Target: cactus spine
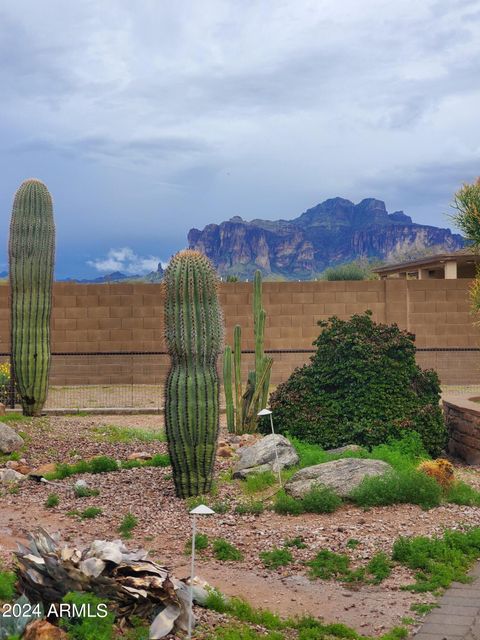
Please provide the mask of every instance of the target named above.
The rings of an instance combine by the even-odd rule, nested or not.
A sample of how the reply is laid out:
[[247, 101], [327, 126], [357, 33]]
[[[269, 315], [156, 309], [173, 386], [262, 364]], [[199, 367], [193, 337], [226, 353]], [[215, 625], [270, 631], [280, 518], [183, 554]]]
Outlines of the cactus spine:
[[217, 359], [222, 347], [223, 337], [223, 322], [217, 295], [217, 275], [209, 260], [199, 252], [188, 250], [179, 253], [172, 258], [164, 277], [165, 297], [165, 321], [166, 341], [171, 360], [171, 364], [166, 383], [165, 416], [167, 438], [177, 496], [184, 498], [208, 492], [211, 488], [219, 425], [219, 384], [217, 370]]
[[[266, 357], [264, 351], [264, 339], [266, 319], [266, 313], [262, 306], [262, 283], [261, 272], [257, 270], [254, 277], [253, 290], [254, 339], [255, 347], [255, 369], [249, 372], [244, 393], [241, 377], [241, 328], [238, 324], [234, 329], [234, 336], [233, 357], [231, 348], [227, 346], [224, 353], [224, 385], [226, 404], [228, 430], [241, 434], [255, 431], [258, 422], [257, 415], [258, 411], [266, 406], [268, 397], [271, 369], [273, 361], [271, 357]], [[232, 391], [232, 384], [231, 375], [232, 367], [234, 372], [234, 395]], [[233, 404], [233, 394], [235, 399], [235, 408]]]
[[11, 345], [15, 377], [22, 403], [24, 414], [31, 416], [40, 415], [47, 396], [50, 364], [50, 322], [52, 303], [52, 291], [55, 245], [55, 230], [51, 197], [46, 186], [39, 180], [31, 179], [22, 183], [15, 195], [10, 226], [9, 251], [9, 272], [11, 295]]

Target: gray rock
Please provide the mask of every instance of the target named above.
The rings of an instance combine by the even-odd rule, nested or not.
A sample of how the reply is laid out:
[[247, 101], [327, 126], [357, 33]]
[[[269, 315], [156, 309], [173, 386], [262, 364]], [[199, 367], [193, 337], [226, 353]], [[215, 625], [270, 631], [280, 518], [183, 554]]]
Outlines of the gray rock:
[[8, 468], [0, 470], [0, 483], [5, 484], [10, 484], [19, 482], [25, 480], [27, 476], [23, 475], [24, 474], [19, 473], [13, 469]]
[[[233, 478], [245, 478], [251, 474], [270, 470], [274, 471], [278, 471], [278, 466], [282, 469], [290, 467], [298, 464], [299, 458], [294, 448], [286, 437], [278, 434], [271, 434], [261, 439], [251, 446], [241, 447], [237, 452], [240, 457], [234, 468]], [[278, 461], [277, 467], [275, 448], [277, 449]]]
[[344, 446], [332, 449], [326, 450], [326, 453], [333, 455], [339, 455], [343, 454], [347, 452], [357, 452], [365, 450], [361, 447], [361, 446], [353, 444], [349, 444]]
[[382, 475], [392, 470], [392, 466], [383, 461], [368, 459], [347, 458], [329, 462], [305, 468], [295, 473], [285, 486], [286, 492], [295, 498], [301, 498], [316, 485], [322, 485], [331, 489], [341, 497], [348, 497], [355, 488], [359, 486], [365, 477]]
[[3, 453], [8, 454], [18, 450], [24, 445], [24, 440], [10, 427], [4, 423], [0, 423], [0, 451]]

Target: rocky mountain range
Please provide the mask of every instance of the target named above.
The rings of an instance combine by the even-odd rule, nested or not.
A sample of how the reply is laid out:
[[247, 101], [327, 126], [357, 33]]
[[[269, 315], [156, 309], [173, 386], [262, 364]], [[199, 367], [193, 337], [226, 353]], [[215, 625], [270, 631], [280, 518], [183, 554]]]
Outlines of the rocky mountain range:
[[236, 275], [242, 278], [251, 277], [257, 267], [265, 274], [297, 279], [310, 279], [330, 266], [346, 263], [359, 258], [392, 261], [392, 257], [414, 252], [421, 253], [433, 248], [443, 251], [452, 251], [462, 248], [465, 242], [461, 235], [452, 233], [449, 229], [414, 223], [411, 218], [402, 211], [388, 212], [383, 201], [368, 197], [357, 204], [346, 199], [337, 197], [325, 201], [309, 209], [295, 219], [273, 221], [257, 219], [248, 222], [237, 216], [218, 224], [209, 224], [202, 230], [194, 228], [188, 232], [189, 247], [205, 253], [213, 262], [221, 275]]

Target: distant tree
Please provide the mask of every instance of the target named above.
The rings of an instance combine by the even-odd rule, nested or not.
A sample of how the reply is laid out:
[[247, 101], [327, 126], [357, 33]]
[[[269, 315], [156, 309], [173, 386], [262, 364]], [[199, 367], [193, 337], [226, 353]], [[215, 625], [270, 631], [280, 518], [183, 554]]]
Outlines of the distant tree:
[[227, 275], [226, 280], [226, 282], [238, 282], [239, 279], [238, 276], [234, 275]]
[[[453, 208], [457, 211], [452, 217], [458, 227], [472, 244], [472, 248], [476, 251], [480, 251], [480, 177], [472, 184], [463, 184], [454, 196]], [[477, 269], [477, 275], [470, 288], [470, 297], [473, 310], [480, 313], [480, 273]]]
[[377, 279], [378, 277], [372, 270], [376, 263], [371, 262], [364, 258], [356, 259], [358, 260], [327, 268], [324, 272], [320, 274], [320, 279], [332, 281], [342, 281], [353, 280], [357, 281], [362, 280], [368, 280]]

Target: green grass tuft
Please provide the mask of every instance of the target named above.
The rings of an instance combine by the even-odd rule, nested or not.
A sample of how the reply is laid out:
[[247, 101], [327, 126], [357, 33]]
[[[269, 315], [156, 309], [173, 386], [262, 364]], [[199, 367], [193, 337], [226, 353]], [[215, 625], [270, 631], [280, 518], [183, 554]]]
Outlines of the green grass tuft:
[[440, 505], [442, 498], [442, 489], [434, 479], [421, 472], [412, 469], [401, 471], [396, 471], [379, 476], [365, 478], [359, 486], [351, 493], [351, 500], [360, 506], [367, 508], [375, 506], [382, 506], [405, 503], [416, 504], [427, 510]]
[[[201, 551], [207, 549], [209, 545], [209, 540], [207, 535], [202, 533], [196, 533], [195, 538], [195, 547], [196, 551]], [[185, 554], [191, 554], [192, 542], [192, 537], [185, 544]]]
[[326, 549], [324, 549], [317, 553], [314, 559], [308, 562], [307, 564], [310, 568], [309, 574], [311, 578], [330, 579], [336, 577], [343, 577], [349, 572], [350, 558], [345, 554], [337, 554]]
[[302, 537], [298, 536], [297, 537], [290, 539], [285, 540], [284, 542], [284, 546], [288, 548], [293, 547], [300, 549], [304, 549], [308, 547], [307, 546], [304, 541]]
[[263, 491], [268, 488], [274, 485], [277, 481], [277, 476], [271, 471], [265, 471], [265, 472], [248, 475], [244, 482], [244, 489], [246, 493], [251, 494]]
[[476, 490], [468, 484], [462, 481], [457, 481], [452, 486], [447, 489], [445, 496], [447, 502], [460, 505], [475, 506], [480, 506], [480, 492]]
[[234, 512], [239, 515], [259, 515], [263, 512], [265, 508], [263, 502], [259, 501], [249, 501], [251, 502], [240, 503], [235, 506]]
[[463, 532], [447, 530], [442, 537], [435, 537], [431, 538], [422, 536], [410, 538], [401, 537], [394, 543], [392, 556], [393, 560], [397, 561], [415, 571], [416, 582], [406, 588], [412, 591], [420, 592], [435, 591], [441, 588], [447, 588], [453, 581], [466, 582], [470, 580], [467, 574], [468, 569], [480, 555], [480, 526]]
[[215, 556], [218, 560], [225, 561], [239, 561], [243, 560], [243, 555], [240, 550], [223, 538], [220, 538], [213, 541], [213, 551]]
[[15, 592], [16, 576], [14, 572], [8, 571], [0, 571], [0, 601], [12, 601], [15, 596]]
[[100, 492], [98, 489], [90, 488], [86, 486], [79, 485], [74, 487], [74, 493], [76, 498], [93, 497], [98, 496]]
[[128, 539], [132, 538], [132, 532], [134, 528], [138, 525], [138, 518], [133, 514], [129, 511], [124, 517], [118, 527], [117, 530], [123, 538]]
[[341, 506], [342, 501], [330, 488], [319, 486], [315, 486], [301, 499], [296, 499], [290, 496], [283, 490], [277, 493], [274, 504], [274, 509], [277, 513], [282, 514], [298, 515], [306, 512], [311, 513], [331, 513]]
[[59, 495], [55, 493], [50, 493], [47, 498], [44, 504], [45, 508], [53, 508], [57, 506], [59, 506], [58, 505], [60, 501]]
[[82, 519], [92, 519], [102, 514], [102, 510], [101, 508], [92, 506], [87, 508], [79, 514]]
[[282, 566], [286, 566], [294, 560], [291, 553], [288, 549], [284, 548], [278, 548], [274, 547], [272, 550], [263, 552], [260, 553], [260, 557], [265, 567], [271, 569], [276, 569]]

